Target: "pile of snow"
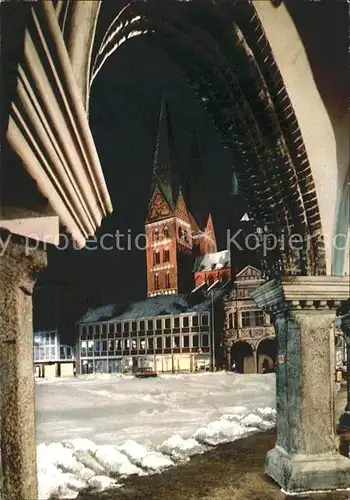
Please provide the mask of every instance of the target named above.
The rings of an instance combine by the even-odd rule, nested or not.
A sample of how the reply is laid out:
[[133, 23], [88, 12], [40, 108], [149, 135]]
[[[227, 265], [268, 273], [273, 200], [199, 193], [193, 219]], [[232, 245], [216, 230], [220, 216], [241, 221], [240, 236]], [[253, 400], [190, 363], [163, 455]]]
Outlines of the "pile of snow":
[[119, 446], [113, 445], [99, 445], [88, 439], [76, 439], [46, 444], [40, 444], [37, 449], [38, 465], [39, 497], [44, 500], [54, 496], [60, 498], [76, 498], [81, 490], [88, 488], [99, 491], [122, 486], [120, 481], [127, 476], [135, 474], [142, 475], [159, 472], [174, 465], [180, 461], [188, 460], [191, 456], [207, 451], [208, 447], [233, 441], [258, 431], [272, 428], [275, 424], [275, 410], [269, 407], [257, 409], [252, 412], [243, 407], [233, 407], [229, 414], [223, 415], [219, 419], [199, 428], [192, 436], [185, 438], [179, 435], [174, 435], [155, 448], [144, 446], [131, 439]]
[[161, 453], [156, 451], [149, 451], [146, 447], [139, 444], [132, 440], [128, 440], [125, 444], [120, 447], [120, 450], [133, 462], [137, 464], [144, 469], [158, 472], [169, 467], [173, 464], [172, 460], [167, 456], [165, 456]]
[[44, 500], [52, 497], [75, 499], [83, 489], [93, 489], [97, 491], [121, 487], [126, 477], [133, 475], [148, 475], [160, 472], [222, 443], [230, 442], [258, 431], [272, 428], [275, 424], [275, 375], [241, 375], [223, 372], [214, 373], [162, 375], [154, 379], [141, 380], [130, 377], [114, 375], [78, 377], [73, 380], [56, 379], [49, 382], [45, 381], [37, 384], [37, 418], [38, 460], [39, 498]]
[[172, 459], [176, 461], [187, 460], [192, 456], [196, 454], [200, 454], [205, 452], [208, 448], [204, 446], [195, 439], [193, 438], [185, 439], [179, 435], [175, 435], [170, 438], [162, 443], [159, 448], [160, 451], [165, 454], [171, 456]]

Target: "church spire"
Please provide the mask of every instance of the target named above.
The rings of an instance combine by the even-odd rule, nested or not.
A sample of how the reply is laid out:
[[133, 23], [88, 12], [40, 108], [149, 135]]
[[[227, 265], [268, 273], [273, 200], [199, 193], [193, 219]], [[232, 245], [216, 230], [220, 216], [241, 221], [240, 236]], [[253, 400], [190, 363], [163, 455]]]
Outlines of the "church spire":
[[160, 189], [167, 202], [172, 209], [175, 207], [176, 199], [176, 194], [175, 190], [177, 187], [174, 172], [174, 141], [172, 127], [170, 117], [168, 102], [163, 99], [161, 106], [156, 144], [153, 167], [152, 193], [157, 186]]
[[188, 166], [188, 173], [186, 186], [185, 197], [188, 209], [192, 215], [201, 230], [204, 230], [208, 221], [209, 213], [206, 196], [206, 191], [203, 180], [203, 171], [197, 135], [194, 127], [193, 126], [191, 141]]

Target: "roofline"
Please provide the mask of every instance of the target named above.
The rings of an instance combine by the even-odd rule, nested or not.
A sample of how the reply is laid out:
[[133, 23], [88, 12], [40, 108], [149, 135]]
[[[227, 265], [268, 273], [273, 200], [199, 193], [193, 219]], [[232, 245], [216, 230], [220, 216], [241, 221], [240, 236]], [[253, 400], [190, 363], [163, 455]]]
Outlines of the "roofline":
[[[261, 270], [260, 270], [257, 268], [251, 265], [248, 265], [246, 266], [240, 271], [239, 272], [236, 276], [236, 278], [242, 274], [246, 269], [250, 268], [255, 270], [261, 274]], [[236, 282], [236, 279], [235, 280]]]
[[83, 321], [79, 320], [74, 324], [80, 325], [84, 325], [88, 324], [92, 325], [102, 323], [109, 323], [118, 322], [120, 323], [125, 322], [136, 321], [151, 320], [161, 318], [175, 317], [206, 314], [206, 313], [210, 313], [210, 307], [208, 304], [208, 308], [200, 311], [194, 311], [180, 312], [175, 314], [173, 313], [159, 315], [151, 316], [141, 316], [133, 318], [118, 319], [118, 315], [107, 320], [89, 321]]

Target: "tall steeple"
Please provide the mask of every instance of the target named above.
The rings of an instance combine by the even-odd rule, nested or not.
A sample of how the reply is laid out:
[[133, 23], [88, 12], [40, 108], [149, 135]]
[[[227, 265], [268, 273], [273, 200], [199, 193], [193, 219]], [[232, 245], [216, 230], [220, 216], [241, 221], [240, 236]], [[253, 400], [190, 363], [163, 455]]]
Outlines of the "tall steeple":
[[192, 133], [188, 166], [188, 171], [185, 194], [185, 198], [188, 210], [195, 220], [198, 226], [202, 231], [205, 229], [209, 215], [205, 186], [203, 180], [203, 172], [199, 146], [195, 129], [193, 128]]
[[192, 286], [192, 241], [191, 226], [187, 209], [180, 187], [180, 177], [176, 167], [173, 135], [167, 102], [163, 100], [160, 113], [158, 130], [153, 167], [152, 192], [145, 224], [145, 231], [148, 244], [146, 249], [147, 283], [148, 296], [164, 295], [189, 292]]
[[153, 167], [152, 192], [153, 193], [157, 186], [159, 188], [170, 208], [174, 210], [176, 202], [178, 187], [178, 180], [175, 171], [174, 144], [174, 140], [169, 110], [168, 102], [163, 99], [161, 106], [156, 144]]

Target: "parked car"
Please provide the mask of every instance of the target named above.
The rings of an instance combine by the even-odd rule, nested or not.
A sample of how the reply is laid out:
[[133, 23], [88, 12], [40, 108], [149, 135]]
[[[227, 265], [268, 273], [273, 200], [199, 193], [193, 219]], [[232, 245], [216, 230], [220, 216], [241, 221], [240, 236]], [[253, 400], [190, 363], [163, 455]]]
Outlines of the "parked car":
[[157, 372], [155, 371], [150, 367], [140, 367], [142, 368], [138, 368], [135, 372], [135, 376], [136, 378], [140, 378], [157, 377]]

